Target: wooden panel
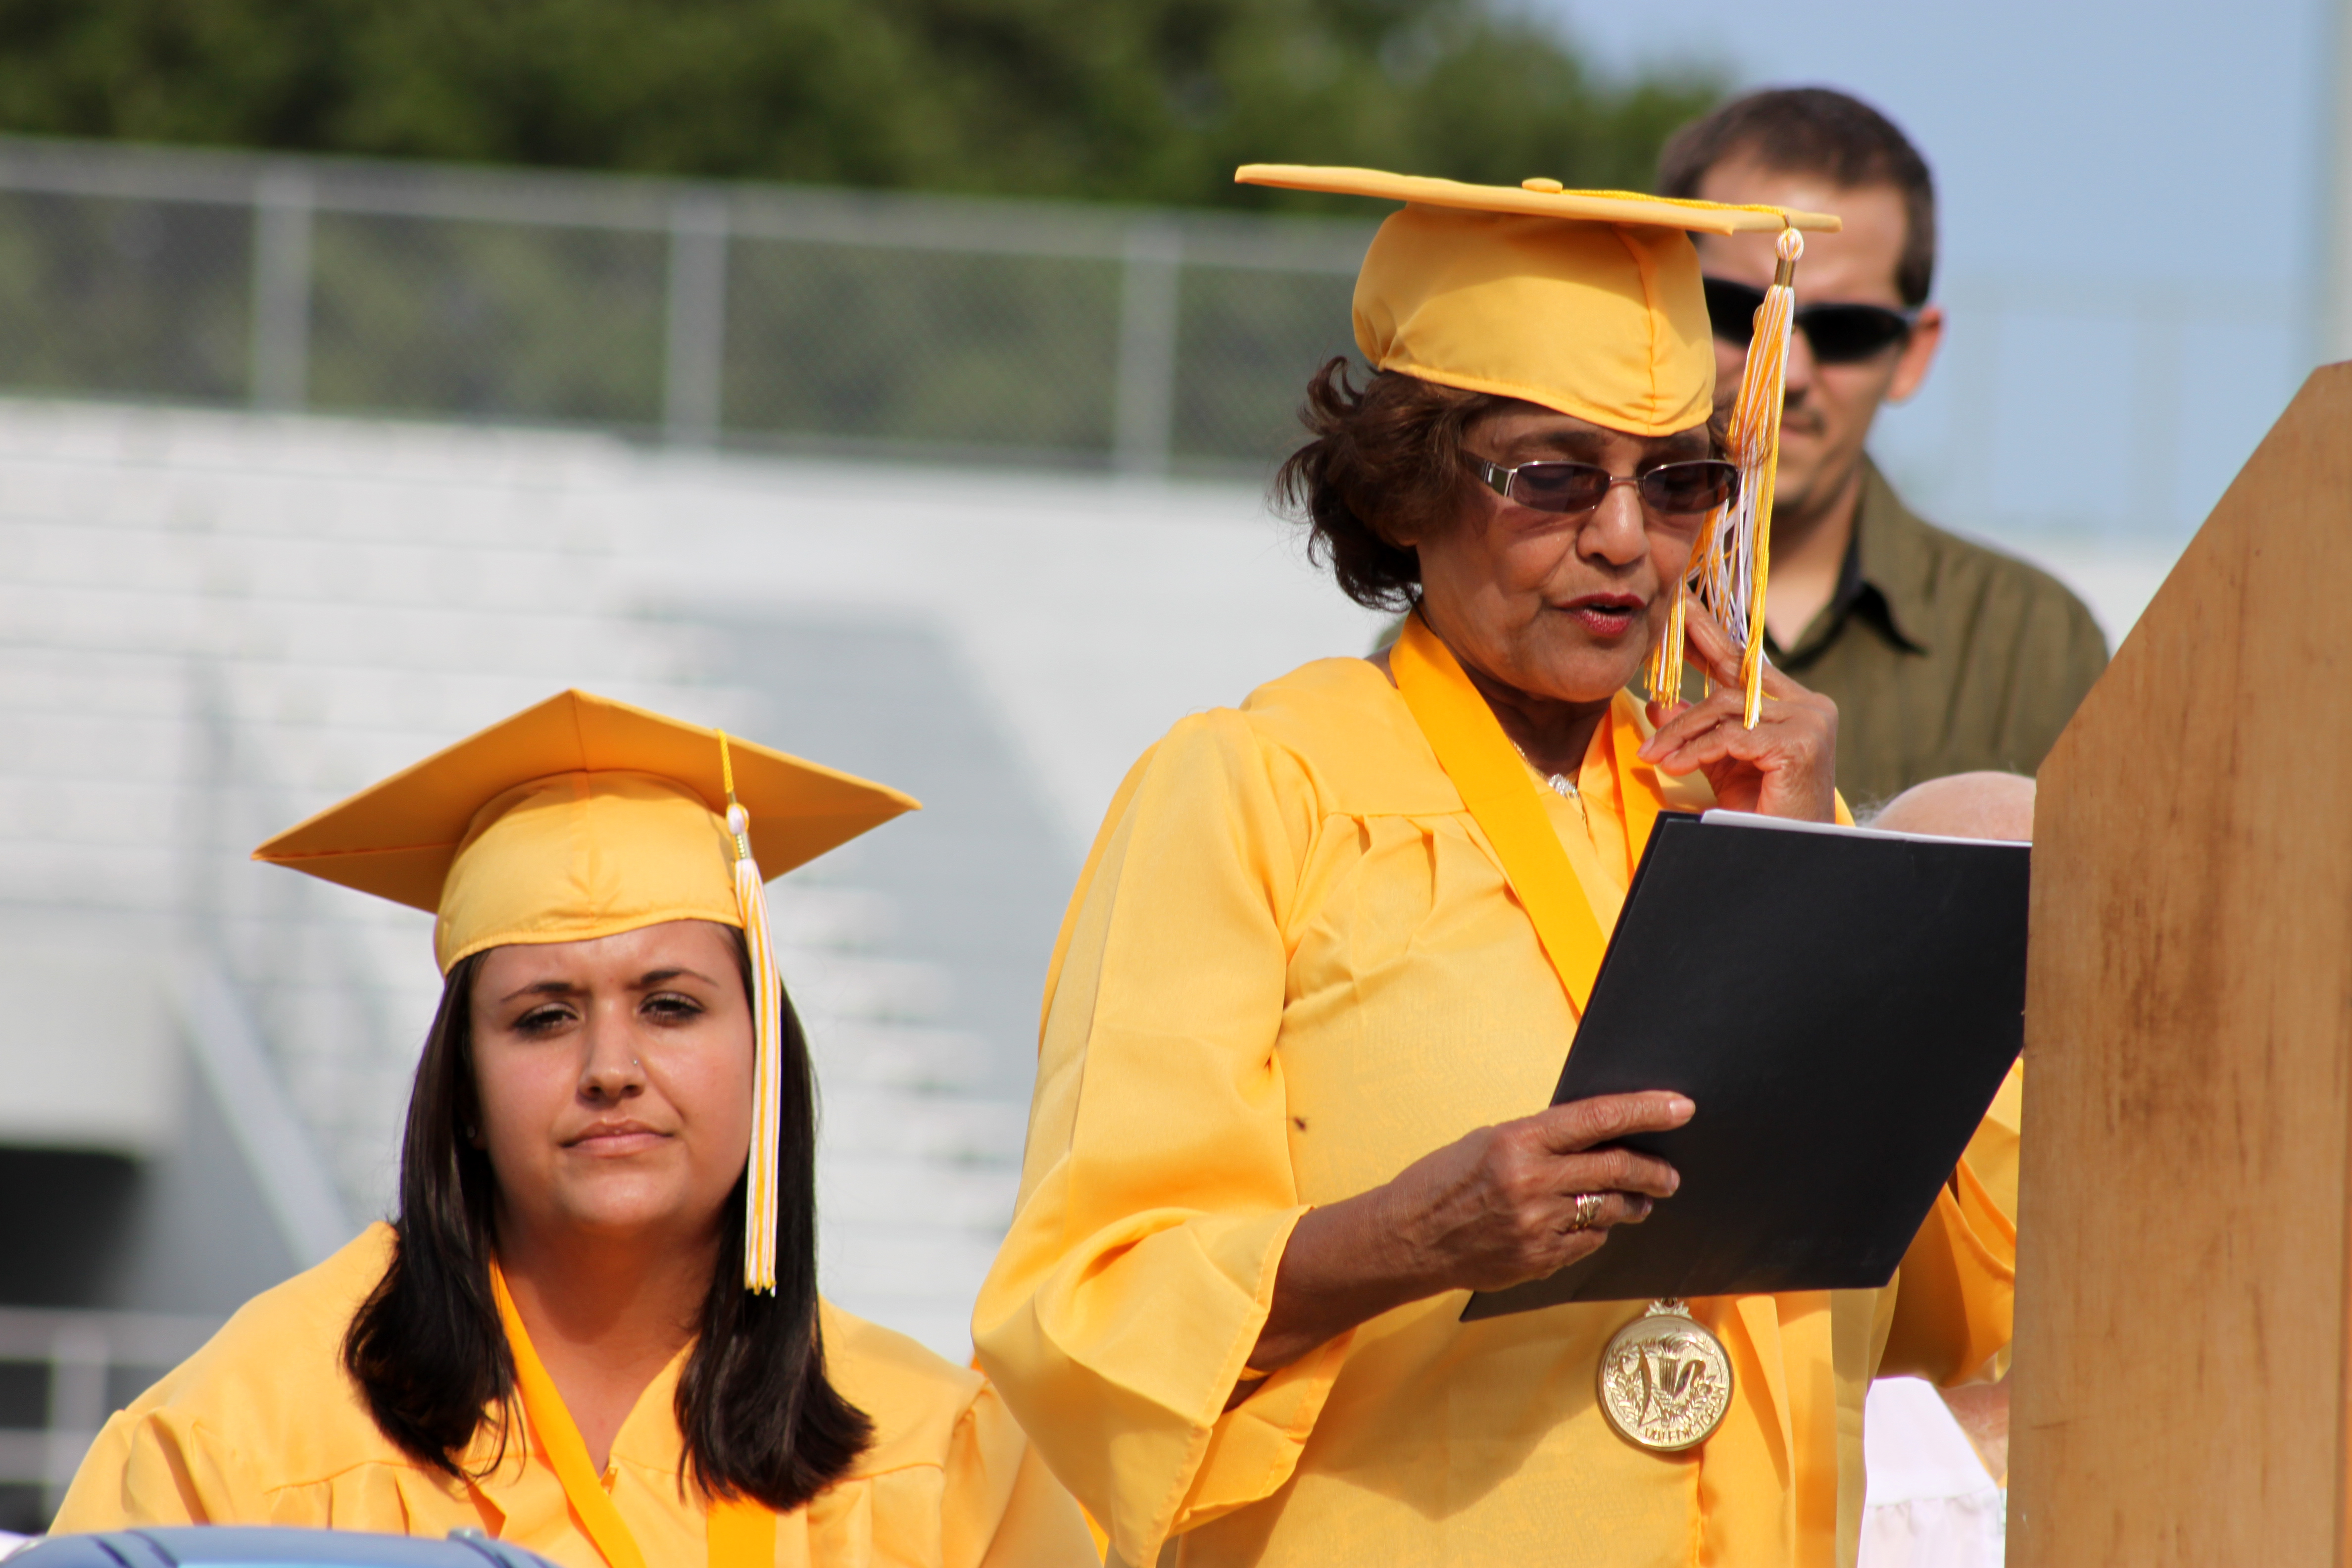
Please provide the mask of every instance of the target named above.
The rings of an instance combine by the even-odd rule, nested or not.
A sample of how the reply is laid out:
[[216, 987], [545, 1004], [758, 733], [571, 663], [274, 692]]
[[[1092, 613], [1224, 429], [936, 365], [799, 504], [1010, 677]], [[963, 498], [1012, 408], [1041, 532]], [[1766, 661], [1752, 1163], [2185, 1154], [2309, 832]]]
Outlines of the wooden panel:
[[2352, 1081], [2352, 363], [2316, 371], [2221, 502], [2042, 768], [2036, 811], [2009, 1561], [2029, 1567], [2346, 1563], [2348, 1081]]

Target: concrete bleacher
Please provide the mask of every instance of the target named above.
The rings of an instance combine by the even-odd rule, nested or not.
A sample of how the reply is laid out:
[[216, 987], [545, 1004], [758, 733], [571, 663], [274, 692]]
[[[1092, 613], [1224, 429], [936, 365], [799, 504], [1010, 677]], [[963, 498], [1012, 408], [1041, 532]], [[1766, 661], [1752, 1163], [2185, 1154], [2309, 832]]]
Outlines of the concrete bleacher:
[[10, 909], [47, 923], [67, 909], [132, 980], [143, 956], [200, 943], [239, 981], [352, 1214], [382, 1206], [383, 1133], [396, 1120], [402, 1052], [420, 1028], [411, 1016], [433, 980], [409, 942], [425, 922], [311, 891], [238, 862], [258, 836], [551, 689], [576, 682], [659, 701], [682, 672], [613, 596], [607, 532], [576, 499], [608, 483], [612, 464], [583, 442], [520, 459], [495, 438], [358, 440], [351, 429], [68, 407], [15, 407], [0, 417], [0, 699], [16, 739], [1, 773], [0, 883]]
[[[0, 401], [0, 964], [18, 1003], [1, 1037], [0, 1149], [114, 1161], [103, 1200], [60, 1190], [41, 1231], [114, 1251], [28, 1268], [50, 1244], [0, 1233], [0, 1297], [63, 1305], [217, 1313], [388, 1211], [407, 1079], [437, 992], [425, 917], [246, 861], [251, 845], [364, 784], [564, 686], [581, 686], [728, 728], [913, 791], [927, 807], [777, 883], [773, 904], [786, 976], [807, 1019], [824, 1098], [820, 1175], [824, 1286], [843, 1303], [963, 1356], [969, 1300], [1010, 1211], [1033, 1067], [1039, 982], [1069, 885], [1103, 805], [1130, 761], [1181, 713], [1225, 701], [1308, 658], [1364, 648], [1378, 619], [1343, 602], [1251, 489], [654, 449], [578, 434]], [[2168, 552], [2060, 546], [2042, 557], [2084, 586], [2116, 637], [2161, 575]]]
[[78, 1264], [87, 1305], [216, 1312], [388, 1211], [406, 1082], [436, 994], [426, 918], [245, 861], [253, 843], [381, 775], [564, 686], [580, 686], [729, 728], [911, 790], [928, 808], [778, 882], [772, 896], [786, 975], [808, 1024], [824, 1097], [820, 1182], [824, 1288], [839, 1301], [963, 1356], [971, 1296], [1009, 1212], [1021, 1147], [1043, 965], [1083, 846], [1120, 772], [1169, 722], [1317, 654], [1360, 649], [1370, 621], [1320, 584], [1253, 491], [643, 450], [581, 436], [23, 401], [0, 404], [0, 921], [13, 994], [33, 998], [0, 1037], [18, 1093], [0, 1100], [0, 1146], [109, 1156], [133, 1173], [117, 1207], [79, 1228], [122, 1255]]

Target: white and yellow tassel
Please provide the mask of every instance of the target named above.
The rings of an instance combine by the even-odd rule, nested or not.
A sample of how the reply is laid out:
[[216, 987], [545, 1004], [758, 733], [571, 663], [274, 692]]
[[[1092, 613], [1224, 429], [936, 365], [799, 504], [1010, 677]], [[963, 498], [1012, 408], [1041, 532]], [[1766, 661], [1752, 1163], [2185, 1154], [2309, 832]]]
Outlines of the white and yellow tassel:
[[751, 961], [755, 1047], [751, 1137], [747, 1164], [744, 1285], [749, 1291], [774, 1292], [778, 1204], [777, 1153], [781, 1103], [781, 977], [774, 953], [764, 894], [764, 881], [749, 843], [749, 812], [736, 800], [728, 740], [721, 731], [722, 784], [728, 798], [726, 823], [735, 847], [734, 872], [736, 898]]
[[1670, 703], [1680, 696], [1684, 658], [1686, 593], [1695, 593], [1740, 650], [1744, 725], [1753, 729], [1760, 714], [1770, 522], [1787, 364], [1795, 310], [1794, 270], [1804, 247], [1801, 234], [1791, 226], [1778, 237], [1776, 277], [1759, 307], [1729, 424], [1730, 456], [1741, 473], [1738, 492], [1730, 504], [1716, 510], [1695, 542], [1685, 577], [1677, 583], [1667, 629], [1651, 656], [1647, 679], [1653, 697]]

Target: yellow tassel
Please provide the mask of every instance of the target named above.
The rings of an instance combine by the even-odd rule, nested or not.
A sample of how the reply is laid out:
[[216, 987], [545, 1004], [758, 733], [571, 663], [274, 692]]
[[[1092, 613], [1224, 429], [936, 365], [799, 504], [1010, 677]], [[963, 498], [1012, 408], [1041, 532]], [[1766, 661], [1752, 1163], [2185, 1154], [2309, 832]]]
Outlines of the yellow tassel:
[[1706, 539], [1704, 532], [1694, 543], [1691, 558], [1685, 564], [1684, 574], [1676, 579], [1666, 627], [1651, 654], [1648, 668], [1647, 685], [1652, 700], [1669, 706], [1679, 700], [1684, 678], [1688, 596], [1692, 574], [1696, 571]]
[[776, 1163], [781, 1105], [781, 978], [773, 950], [761, 876], [748, 839], [749, 815], [736, 799], [727, 736], [719, 731], [723, 787], [728, 797], [727, 826], [735, 844], [735, 893], [751, 960], [755, 1041], [751, 1140], [747, 1163], [747, 1193], [744, 1264], [747, 1290], [774, 1292], [778, 1200]]
[[1750, 358], [1754, 363], [1756, 347], [1763, 347], [1769, 359], [1759, 378], [1758, 415], [1763, 426], [1753, 441], [1759, 471], [1754, 488], [1753, 578], [1742, 673], [1745, 692], [1744, 725], [1753, 729], [1760, 713], [1771, 513], [1776, 483], [1779, 438], [1784, 403], [1786, 365], [1793, 325], [1795, 266], [1804, 248], [1801, 232], [1784, 228], [1777, 246], [1779, 260], [1774, 286], [1769, 290]]
[[[1700, 533], [1685, 581], [1739, 649], [1744, 724], [1752, 729], [1760, 716], [1770, 523], [1788, 355], [1793, 325], [1795, 266], [1804, 248], [1801, 232], [1788, 227], [1778, 237], [1776, 278], [1759, 310], [1730, 422], [1729, 441], [1740, 475], [1739, 493], [1729, 506], [1717, 509]], [[1654, 672], [1662, 679], [1671, 671], [1678, 690], [1681, 658], [1679, 584], [1671, 658], [1663, 647], [1653, 658]]]

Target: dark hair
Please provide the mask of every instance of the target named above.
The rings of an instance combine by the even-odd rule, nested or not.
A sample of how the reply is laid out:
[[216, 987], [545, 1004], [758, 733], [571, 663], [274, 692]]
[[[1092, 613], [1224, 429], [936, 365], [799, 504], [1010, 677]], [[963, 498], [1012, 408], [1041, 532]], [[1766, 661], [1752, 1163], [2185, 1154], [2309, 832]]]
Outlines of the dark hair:
[[1843, 187], [1892, 186], [1902, 196], [1906, 217], [1905, 243], [1897, 262], [1895, 283], [1906, 305], [1921, 306], [1929, 296], [1937, 252], [1935, 191], [1929, 166], [1915, 146], [1889, 119], [1862, 100], [1831, 89], [1807, 88], [1762, 90], [1736, 99], [1675, 132], [1660, 153], [1658, 194], [1675, 198], [1696, 198], [1707, 174], [1743, 156], [1771, 171], [1821, 174]]
[[1451, 526], [1463, 488], [1471, 482], [1460, 458], [1463, 437], [1481, 418], [1517, 405], [1510, 398], [1457, 389], [1395, 372], [1374, 372], [1360, 389], [1353, 384], [1349, 360], [1335, 356], [1311, 377], [1299, 416], [1312, 438], [1286, 459], [1274, 482], [1275, 498], [1286, 514], [1309, 526], [1309, 553], [1318, 563], [1328, 561], [1340, 589], [1355, 601], [1370, 608], [1401, 612], [1414, 602], [1420, 581], [1419, 559], [1412, 543]]
[[[1273, 500], [1281, 514], [1308, 526], [1310, 559], [1330, 565], [1337, 584], [1350, 599], [1369, 608], [1396, 613], [1410, 609], [1419, 598], [1420, 563], [1414, 545], [1454, 526], [1465, 488], [1475, 484], [1461, 457], [1468, 430], [1491, 416], [1532, 405], [1510, 397], [1457, 389], [1397, 372], [1373, 372], [1360, 389], [1352, 382], [1350, 361], [1333, 357], [1310, 378], [1299, 416], [1312, 437], [1284, 462], [1273, 484]], [[1706, 425], [1712, 452], [1720, 458], [1728, 452], [1728, 404], [1717, 407]]]
[[[484, 956], [477, 953], [452, 967], [417, 1069], [404, 1141], [394, 1248], [383, 1276], [352, 1321], [341, 1356], [385, 1436], [417, 1461], [462, 1479], [464, 1455], [484, 1420], [498, 1421], [501, 1450], [515, 1416], [515, 1370], [491, 1289], [488, 1267], [495, 1247], [494, 1178], [488, 1157], [464, 1132], [478, 1121], [470, 1035], [472, 990]], [[781, 1512], [799, 1507], [840, 1476], [871, 1441], [871, 1422], [826, 1380], [815, 1280], [814, 1081], [802, 1027], [787, 995], [782, 998], [782, 1100], [776, 1154], [779, 1198], [775, 1293], [753, 1294], [741, 1287], [745, 1184], [739, 1178], [721, 1219], [722, 1247], [701, 1311], [698, 1333], [677, 1387], [675, 1410], [690, 1475], [710, 1496], [748, 1496]], [[747, 997], [752, 985], [749, 953], [739, 931], [733, 932]]]

